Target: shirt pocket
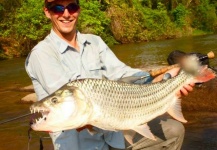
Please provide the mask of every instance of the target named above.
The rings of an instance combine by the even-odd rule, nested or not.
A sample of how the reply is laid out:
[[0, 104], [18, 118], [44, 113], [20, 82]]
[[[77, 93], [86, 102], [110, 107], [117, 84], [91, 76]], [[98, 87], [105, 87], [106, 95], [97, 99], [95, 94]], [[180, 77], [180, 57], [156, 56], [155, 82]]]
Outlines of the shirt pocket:
[[103, 69], [104, 71], [102, 64], [101, 65], [100, 61], [95, 61], [88, 64], [88, 69], [91, 76], [91, 77], [96, 78], [101, 78], [102, 77]]

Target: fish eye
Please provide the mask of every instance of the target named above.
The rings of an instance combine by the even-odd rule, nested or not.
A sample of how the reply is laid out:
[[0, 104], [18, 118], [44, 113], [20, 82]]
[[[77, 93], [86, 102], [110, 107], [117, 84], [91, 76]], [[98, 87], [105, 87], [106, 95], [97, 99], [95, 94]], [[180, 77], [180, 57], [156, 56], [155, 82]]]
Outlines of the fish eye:
[[51, 99], [52, 104], [53, 103], [57, 103], [58, 101], [59, 100], [55, 97]]

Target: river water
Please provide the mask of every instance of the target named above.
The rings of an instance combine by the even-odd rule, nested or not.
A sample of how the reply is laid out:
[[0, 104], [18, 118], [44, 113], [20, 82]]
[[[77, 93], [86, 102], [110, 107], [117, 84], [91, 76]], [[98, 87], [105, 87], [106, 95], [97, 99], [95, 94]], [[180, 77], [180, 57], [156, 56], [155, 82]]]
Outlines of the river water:
[[[217, 35], [205, 35], [207, 36], [190, 37], [168, 40], [157, 41], [145, 43], [136, 43], [132, 44], [116, 45], [111, 48], [119, 59], [131, 67], [144, 68], [148, 70], [151, 70], [158, 67], [167, 65], [166, 59], [169, 53], [174, 50], [181, 50], [185, 52], [199, 52], [205, 54], [212, 50], [217, 55]], [[28, 113], [30, 104], [21, 103], [20, 99], [30, 93], [17, 90], [21, 87], [27, 86], [31, 84], [31, 82], [25, 71], [24, 64], [25, 58], [16, 58], [16, 59], [0, 61], [0, 122], [12, 118]], [[217, 107], [206, 111], [193, 111], [189, 112], [188, 110], [184, 111], [184, 114], [188, 120], [192, 120], [189, 123], [185, 124], [186, 130], [186, 135], [182, 150], [217, 150], [217, 111], [214, 111]], [[30, 132], [31, 137], [30, 141], [28, 135], [29, 123], [30, 117], [26, 117], [21, 119], [20, 119], [3, 124], [0, 124], [0, 150], [27, 150], [28, 148], [31, 150], [39, 150], [39, 139], [42, 138], [43, 144], [45, 150], [52, 150], [52, 145], [47, 133], [41, 132]], [[212, 99], [214, 99], [213, 108], [217, 102], [216, 90], [217, 84], [211, 89]], [[211, 66], [217, 66], [217, 60], [213, 58], [210, 62]], [[210, 88], [207, 90], [206, 86], [203, 90], [210, 92]], [[207, 98], [207, 94], [199, 97]], [[211, 81], [213, 86], [213, 82], [217, 83], [216, 81]], [[193, 93], [197, 94], [197, 90]]]

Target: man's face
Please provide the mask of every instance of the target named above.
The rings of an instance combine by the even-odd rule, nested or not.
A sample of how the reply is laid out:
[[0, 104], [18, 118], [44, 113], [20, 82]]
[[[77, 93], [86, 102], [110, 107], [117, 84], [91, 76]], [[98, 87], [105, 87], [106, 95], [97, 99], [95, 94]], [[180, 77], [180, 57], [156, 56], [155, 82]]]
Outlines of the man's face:
[[[79, 14], [80, 14], [80, 8], [76, 9], [73, 8], [77, 8], [71, 5], [71, 3], [77, 4], [76, 1], [77, 0], [55, 0], [49, 8], [45, 8], [44, 11], [46, 15], [52, 22], [53, 29], [58, 35], [62, 37], [65, 36], [72, 35], [76, 33], [76, 26]], [[67, 7], [64, 11], [58, 11], [61, 10], [62, 6]], [[58, 7], [54, 7], [57, 6], [58, 4]], [[73, 11], [74, 10], [76, 11]]]

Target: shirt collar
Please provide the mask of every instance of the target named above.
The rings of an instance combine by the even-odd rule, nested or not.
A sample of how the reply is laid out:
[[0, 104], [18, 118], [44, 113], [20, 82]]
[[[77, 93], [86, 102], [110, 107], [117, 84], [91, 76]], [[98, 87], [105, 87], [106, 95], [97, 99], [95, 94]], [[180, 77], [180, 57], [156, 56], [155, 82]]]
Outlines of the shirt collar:
[[[56, 46], [60, 52], [60, 53], [64, 53], [67, 49], [68, 50], [69, 47], [74, 48], [67, 43], [67, 42], [62, 39], [55, 33], [53, 29], [51, 29], [51, 31], [50, 35], [53, 41], [54, 39]], [[79, 44], [85, 46], [86, 43], [91, 43], [87, 41], [87, 40], [83, 34], [81, 34], [78, 30], [77, 32], [77, 40]]]

